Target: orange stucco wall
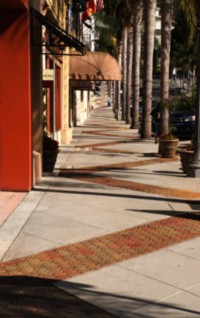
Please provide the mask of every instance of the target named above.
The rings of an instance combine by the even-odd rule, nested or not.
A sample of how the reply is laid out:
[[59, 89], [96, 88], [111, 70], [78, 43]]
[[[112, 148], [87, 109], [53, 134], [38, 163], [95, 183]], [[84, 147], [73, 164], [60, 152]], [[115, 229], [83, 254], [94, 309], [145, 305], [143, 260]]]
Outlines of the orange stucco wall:
[[[21, 191], [30, 191], [32, 182], [32, 161], [31, 130], [31, 102], [30, 79], [30, 36], [29, 13], [26, 6], [23, 10], [17, 10], [6, 11], [0, 10], [0, 100], [0, 190]], [[19, 4], [20, 8], [28, 3], [26, 0], [13, 0], [10, 2], [16, 5]], [[4, 2], [9, 4], [9, 1]]]

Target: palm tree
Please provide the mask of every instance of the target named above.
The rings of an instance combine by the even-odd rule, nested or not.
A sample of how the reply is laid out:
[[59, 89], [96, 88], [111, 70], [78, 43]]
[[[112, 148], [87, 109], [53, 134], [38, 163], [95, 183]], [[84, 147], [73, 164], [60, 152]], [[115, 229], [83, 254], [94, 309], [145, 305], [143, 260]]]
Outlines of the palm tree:
[[[116, 91], [115, 110], [116, 108], [115, 117], [118, 120], [122, 119], [121, 118], [121, 81], [117, 81], [116, 86]], [[122, 66], [122, 41], [121, 36], [119, 36], [117, 44], [117, 57], [119, 65]]]
[[131, 102], [132, 84], [132, 71], [133, 53], [133, 16], [131, 16], [130, 24], [127, 27], [127, 73], [127, 77], [126, 82], [127, 80], [126, 95], [126, 108], [125, 106], [126, 112], [126, 119], [125, 117], [126, 124], [130, 124], [130, 110]]
[[197, 13], [199, 12], [199, 7], [198, 9], [199, 4], [199, 0], [174, 0], [174, 6], [175, 16], [177, 12], [178, 13], [181, 13], [184, 20], [186, 24], [184, 27], [184, 30], [187, 30], [187, 35], [188, 43], [191, 43], [194, 39], [196, 36], [197, 27], [198, 19]]
[[[133, 60], [133, 41], [134, 39], [131, 19], [134, 14], [135, 17], [135, 8], [138, 12], [139, 5], [140, 3], [140, 13], [143, 0], [118, 0], [114, 2], [112, 1], [106, 1], [107, 6], [106, 13], [107, 20], [113, 21], [111, 20], [117, 21], [118, 26], [116, 34], [117, 42], [117, 56], [119, 64], [121, 64], [122, 68], [123, 76], [122, 88], [123, 92], [122, 107], [122, 120], [126, 121], [126, 123], [130, 123], [130, 113], [132, 86], [132, 67], [131, 67]], [[134, 112], [136, 125], [134, 125], [138, 127], [139, 115], [139, 72], [140, 58], [140, 54], [139, 54], [134, 65], [138, 71], [134, 73], [137, 74], [137, 92], [133, 95], [138, 98], [135, 98], [137, 105], [133, 108], [137, 111]], [[119, 84], [114, 86], [117, 91], [114, 95], [115, 97], [114, 107], [117, 111], [116, 112], [116, 118], [120, 119], [118, 115], [120, 112], [120, 102], [121, 100], [120, 95], [121, 87], [121, 83], [117, 83]], [[140, 40], [140, 36], [137, 36], [137, 40], [139, 45], [134, 46], [139, 47], [136, 51], [140, 52]], [[140, 24], [139, 26], [141, 31], [141, 18], [139, 18]], [[138, 17], [135, 21], [135, 25], [138, 20]], [[113, 17], [110, 19], [109, 13]], [[102, 36], [105, 37], [105, 32]], [[140, 31], [139, 35], [142, 35]], [[120, 48], [122, 43], [122, 49]]]
[[[130, 19], [130, 10], [127, 10], [126, 3], [124, 0], [105, 0], [105, 8], [104, 12], [100, 12], [97, 16], [98, 20], [96, 24], [99, 28], [98, 31], [100, 31], [99, 49], [108, 51], [112, 54], [117, 58], [119, 63], [122, 67], [123, 78], [122, 85], [123, 94], [123, 98], [121, 101], [120, 91], [121, 93], [121, 81], [113, 87], [118, 91], [114, 93], [115, 99], [114, 103], [114, 107], [117, 111], [116, 110], [116, 115], [117, 119], [122, 119], [125, 121], [127, 112], [126, 111], [127, 104], [126, 100], [127, 96], [126, 91], [127, 93], [127, 49], [128, 27]], [[120, 110], [122, 105], [122, 116], [123, 117], [119, 118]], [[115, 46], [113, 45], [109, 45], [109, 43], [112, 43], [115, 42]], [[112, 40], [115, 39], [115, 41]]]
[[161, 100], [160, 107], [161, 105], [160, 112], [161, 119], [160, 122], [160, 133], [165, 134], [169, 133], [169, 129], [168, 118], [169, 116], [167, 107], [163, 106], [165, 105], [164, 100], [168, 99], [169, 93], [169, 85], [170, 57], [171, 38], [172, 20], [172, 8], [173, 0], [162, 0], [161, 3], [161, 73], [160, 94]]
[[190, 27], [190, 31], [189, 36], [188, 38], [189, 42], [193, 40], [196, 32], [197, 30], [197, 36], [198, 34], [197, 41], [198, 46], [197, 51], [197, 75], [196, 96], [197, 96], [196, 101], [196, 122], [194, 144], [194, 156], [190, 165], [187, 172], [187, 176], [192, 177], [200, 177], [200, 4], [199, 0], [191, 0], [187, 6], [186, 1], [182, 0], [180, 0], [179, 7], [183, 10], [183, 14], [187, 12], [186, 19], [187, 22]]
[[[128, 118], [127, 123], [129, 123], [130, 109], [132, 103], [131, 120], [131, 124], [130, 128], [139, 128], [139, 98], [140, 76], [140, 64], [141, 42], [142, 16], [143, 8], [143, 0], [125, 0], [124, 2], [127, 10], [130, 14], [131, 19], [133, 20], [131, 28], [133, 28], [132, 35], [132, 40], [129, 39], [128, 48], [128, 52], [129, 50], [128, 56], [132, 56], [132, 60], [129, 59], [128, 64], [128, 77], [129, 79], [127, 85], [127, 97], [126, 104], [127, 102], [126, 109], [127, 116]], [[130, 91], [131, 88], [131, 93]]]
[[131, 54], [132, 47], [129, 32], [130, 34], [131, 19], [132, 15], [130, 10], [129, 9], [126, 4], [127, 4], [126, 1], [120, 0], [117, 9], [117, 14], [120, 14], [120, 18], [122, 27], [122, 66], [123, 80], [122, 85], [123, 85], [122, 114], [122, 120], [126, 121], [128, 124], [130, 120], [130, 98], [131, 92], [130, 94], [131, 84], [131, 77], [132, 77], [129, 71], [129, 67], [128, 63], [130, 63], [130, 59], [129, 57], [132, 53]]
[[122, 81], [123, 89], [123, 93], [122, 98], [123, 96], [122, 103], [122, 120], [124, 120], [125, 122], [126, 116], [127, 99], [126, 101], [127, 95], [126, 96], [127, 91], [127, 45], [128, 31], [128, 27], [126, 26], [123, 27], [122, 36], [122, 51], [123, 49], [122, 56], [122, 64], [123, 82]]
[[[100, 51], [104, 51], [108, 52], [113, 55], [117, 59], [120, 66], [122, 65], [122, 36], [121, 32], [122, 28], [120, 16], [117, 12], [118, 5], [118, 1], [114, 0], [104, 0], [105, 6], [104, 10], [99, 12], [95, 15], [96, 23], [96, 29], [99, 33], [98, 48]], [[116, 119], [121, 119], [121, 81], [117, 81], [113, 87], [113, 110], [115, 114]]]
[[171, 64], [184, 74], [182, 75], [186, 77], [190, 71], [195, 76], [196, 58], [196, 54], [197, 44], [196, 40], [197, 20], [197, 10], [195, 7], [198, 1], [191, 0], [190, 2], [181, 0], [181, 1], [174, 0], [174, 27], [172, 31], [172, 39], [171, 60]]
[[133, 77], [133, 87], [132, 96], [133, 94], [132, 103], [131, 126], [131, 128], [137, 129], [139, 126], [139, 103], [140, 81], [140, 68], [141, 46], [141, 40], [142, 28], [143, 6], [143, 1], [141, 0], [136, 0], [138, 1], [134, 1], [133, 8], [134, 19], [133, 24], [134, 22], [133, 29], [133, 61], [132, 65], [133, 73], [132, 79]]
[[143, 82], [143, 107], [142, 118], [141, 137], [144, 139], [151, 139], [151, 135], [152, 131], [151, 126], [151, 116], [150, 114], [152, 106], [152, 89], [153, 67], [153, 60], [154, 42], [155, 22], [155, 18], [156, 0], [144, 0], [144, 59]]

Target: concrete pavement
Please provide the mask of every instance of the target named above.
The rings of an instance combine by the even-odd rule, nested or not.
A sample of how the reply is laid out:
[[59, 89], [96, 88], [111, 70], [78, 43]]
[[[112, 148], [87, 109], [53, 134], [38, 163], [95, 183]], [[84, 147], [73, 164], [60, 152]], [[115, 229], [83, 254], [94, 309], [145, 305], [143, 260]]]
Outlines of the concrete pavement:
[[[48, 301], [45, 293], [38, 295], [38, 301], [33, 301], [35, 290], [31, 293], [27, 286], [44, 286], [48, 280], [48, 290], [51, 296], [49, 303], [56, 299], [63, 299], [63, 306], [59, 303], [61, 311], [55, 314], [60, 317], [128, 317], [144, 318], [149, 317], [155, 318], [160, 317], [186, 318], [200, 317], [200, 224], [199, 219], [200, 197], [199, 180], [186, 177], [181, 171], [179, 158], [171, 159], [163, 159], [158, 156], [158, 145], [152, 141], [141, 141], [136, 130], [132, 130], [122, 122], [115, 120], [111, 109], [104, 105], [95, 109], [83, 126], [74, 129], [73, 144], [66, 146], [62, 146], [54, 173], [45, 175], [35, 189], [23, 197], [16, 207], [3, 222], [0, 229], [0, 253], [2, 261], [0, 268], [1, 281], [4, 288], [22, 286], [20, 292], [31, 298], [32, 303], [16, 317], [51, 317], [55, 316], [46, 305]], [[9, 317], [16, 308], [11, 301], [0, 300], [2, 310], [9, 309], [4, 316]], [[70, 310], [66, 311], [66, 302]], [[21, 283], [24, 278], [27, 284]]]

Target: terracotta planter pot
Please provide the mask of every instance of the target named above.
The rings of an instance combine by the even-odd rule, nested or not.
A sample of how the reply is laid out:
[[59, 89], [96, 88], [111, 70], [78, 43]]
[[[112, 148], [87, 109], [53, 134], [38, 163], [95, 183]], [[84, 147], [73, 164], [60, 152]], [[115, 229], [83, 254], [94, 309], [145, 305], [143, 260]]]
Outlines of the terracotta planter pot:
[[185, 174], [187, 174], [188, 167], [192, 160], [194, 153], [194, 151], [192, 151], [184, 149], [180, 149], [178, 152], [180, 156], [180, 158], [182, 169]]
[[179, 140], [177, 139], [168, 140], [166, 139], [159, 139], [159, 155], [160, 153], [162, 157], [167, 158], [174, 158], [176, 155], [177, 147]]

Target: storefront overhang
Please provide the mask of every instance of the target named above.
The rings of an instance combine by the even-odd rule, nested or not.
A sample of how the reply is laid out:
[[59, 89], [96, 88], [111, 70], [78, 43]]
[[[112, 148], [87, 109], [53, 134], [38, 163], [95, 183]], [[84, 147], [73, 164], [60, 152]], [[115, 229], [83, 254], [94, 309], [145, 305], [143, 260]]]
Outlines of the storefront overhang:
[[65, 47], [73, 48], [76, 50], [76, 54], [80, 55], [85, 53], [85, 45], [77, 39], [74, 37], [70, 35], [63, 29], [38, 12], [38, 11], [32, 8], [31, 10], [32, 16], [32, 18], [36, 18], [39, 22], [41, 25], [45, 26], [49, 33], [48, 37], [41, 43], [32, 43], [32, 45], [36, 45], [45, 46], [52, 53], [50, 54], [63, 55], [68, 55], [75, 54], [75, 53], [73, 53], [67, 54], [63, 52]]
[[90, 80], [91, 81], [95, 80], [100, 81], [107, 81], [114, 80], [118, 81], [122, 80], [122, 75], [120, 66], [115, 58], [108, 53], [104, 52], [87, 52], [84, 56], [70, 56], [69, 61], [69, 76], [70, 80], [77, 80], [86, 81]]
[[90, 81], [80, 81], [70, 80], [70, 84], [72, 89], [81, 90], [93, 90], [91, 91], [95, 90], [95, 86], [94, 82]]

